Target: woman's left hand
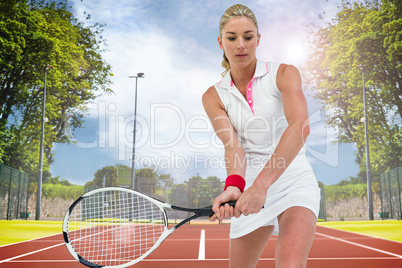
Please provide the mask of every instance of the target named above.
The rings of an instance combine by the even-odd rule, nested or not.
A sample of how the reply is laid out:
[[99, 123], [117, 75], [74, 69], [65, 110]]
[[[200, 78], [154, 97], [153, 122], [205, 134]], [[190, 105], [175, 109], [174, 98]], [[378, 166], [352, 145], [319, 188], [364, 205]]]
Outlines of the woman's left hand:
[[253, 184], [252, 186], [242, 193], [239, 199], [237, 200], [234, 212], [234, 215], [237, 219], [242, 213], [244, 216], [248, 216], [250, 214], [254, 214], [259, 212], [263, 207], [266, 201], [267, 191], [266, 189]]

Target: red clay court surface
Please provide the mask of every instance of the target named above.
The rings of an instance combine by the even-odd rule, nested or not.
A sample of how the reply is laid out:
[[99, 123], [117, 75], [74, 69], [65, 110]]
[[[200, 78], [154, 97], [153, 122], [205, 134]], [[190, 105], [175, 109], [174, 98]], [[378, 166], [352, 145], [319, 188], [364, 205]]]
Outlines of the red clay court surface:
[[[366, 268], [377, 267], [402, 267], [402, 243], [336, 230], [321, 226], [317, 226], [317, 230], [314, 242], [309, 255], [307, 267], [312, 268], [330, 268], [335, 267], [348, 268], [362, 267]], [[143, 268], [156, 267], [173, 268], [228, 267], [229, 224], [221, 225], [185, 225], [176, 231], [162, 243], [160, 247], [144, 260], [132, 267], [136, 268]], [[32, 267], [51, 268], [80, 268], [85, 267], [72, 258], [65, 246], [62, 235], [56, 235], [0, 247], [0, 268]], [[274, 267], [274, 251], [276, 236], [272, 236], [263, 253], [257, 267]], [[201, 233], [205, 229], [205, 250], [202, 249]]]

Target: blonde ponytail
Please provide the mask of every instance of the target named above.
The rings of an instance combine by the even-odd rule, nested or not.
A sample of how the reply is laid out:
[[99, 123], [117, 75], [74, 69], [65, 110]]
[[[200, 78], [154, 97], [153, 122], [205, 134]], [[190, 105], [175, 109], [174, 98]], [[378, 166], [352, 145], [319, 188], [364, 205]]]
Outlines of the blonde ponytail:
[[221, 75], [222, 75], [222, 77], [226, 75], [226, 74], [230, 69], [231, 68], [230, 65], [229, 61], [226, 56], [224, 51], [223, 54], [223, 60], [221, 64], [222, 66], [225, 70]]

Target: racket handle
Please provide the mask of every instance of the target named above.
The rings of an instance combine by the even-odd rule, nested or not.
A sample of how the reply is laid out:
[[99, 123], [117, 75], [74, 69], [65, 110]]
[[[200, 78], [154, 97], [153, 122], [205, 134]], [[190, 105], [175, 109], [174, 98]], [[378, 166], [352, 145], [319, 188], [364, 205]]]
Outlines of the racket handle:
[[[201, 208], [203, 216], [208, 216], [210, 217], [214, 215], [215, 214], [212, 210], [212, 206], [207, 206], [209, 207]], [[229, 206], [235, 207], [235, 205], [237, 201], [228, 201], [230, 202], [223, 203], [220, 205], [221, 207], [227, 205], [225, 204], [229, 204]], [[206, 213], [209, 212], [209, 214], [203, 214]], [[263, 205], [262, 210], [264, 207]], [[204, 210], [205, 208], [205, 212]]]
[[[208, 206], [206, 207], [200, 208], [198, 212], [196, 213], [200, 216], [206, 216], [210, 217], [215, 214], [214, 213], [212, 209], [212, 206]], [[219, 206], [225, 206], [223, 205], [230, 204], [228, 205], [234, 207], [237, 201], [228, 201], [230, 202], [223, 203]]]
[[219, 206], [224, 206], [225, 204], [229, 204], [229, 206], [235, 207], [235, 205], [237, 201], [231, 201], [224, 203]]

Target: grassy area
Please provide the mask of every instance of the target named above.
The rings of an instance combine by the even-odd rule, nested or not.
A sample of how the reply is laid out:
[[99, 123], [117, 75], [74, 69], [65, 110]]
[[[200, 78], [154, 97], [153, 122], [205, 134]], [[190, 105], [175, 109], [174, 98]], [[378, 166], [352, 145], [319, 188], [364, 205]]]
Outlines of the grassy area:
[[325, 222], [321, 222], [317, 223], [318, 225], [348, 231], [362, 234], [392, 240], [402, 242], [402, 221], [394, 220], [380, 220], [376, 221], [347, 221]]
[[[8, 221], [6, 220], [0, 220], [0, 246], [14, 243], [33, 239], [47, 236], [62, 233], [62, 221], [37, 221], [15, 220]], [[169, 220], [169, 224], [174, 226], [176, 224], [173, 220]]]
[[37, 221], [15, 220], [8, 221], [6, 220], [0, 220], [0, 246], [32, 239], [61, 233], [62, 231], [62, 221]]
[[[62, 221], [36, 221], [14, 220], [10, 221], [0, 220], [0, 246], [32, 239], [62, 233]], [[342, 230], [354, 232], [387, 239], [402, 242], [402, 221], [392, 220], [387, 220], [385, 221], [347, 221], [325, 222], [318, 222], [319, 225]]]

